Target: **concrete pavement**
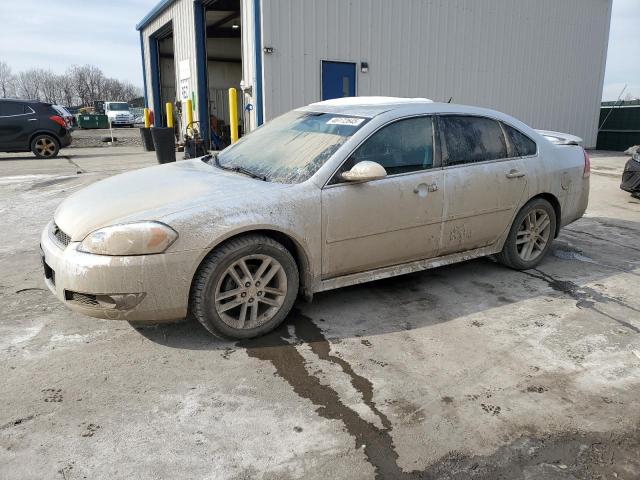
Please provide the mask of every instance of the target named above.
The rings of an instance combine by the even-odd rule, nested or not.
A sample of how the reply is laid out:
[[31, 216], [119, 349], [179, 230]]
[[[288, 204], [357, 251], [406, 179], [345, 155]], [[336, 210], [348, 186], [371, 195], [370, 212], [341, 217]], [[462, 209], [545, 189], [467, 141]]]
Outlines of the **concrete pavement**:
[[85, 318], [64, 308], [44, 286], [37, 246], [39, 233], [64, 197], [88, 184], [116, 173], [155, 164], [155, 156], [134, 148], [66, 149], [58, 160], [37, 160], [27, 155], [0, 155], [0, 210], [3, 235], [0, 244], [0, 404], [0, 478], [320, 479], [515, 478], [529, 479], [640, 478], [640, 360], [640, 203], [617, 188], [625, 157], [604, 153], [593, 153], [592, 196], [587, 216], [564, 230], [541, 267], [517, 273], [485, 259], [317, 295], [311, 305], [300, 301], [287, 322], [276, 332], [259, 339], [236, 343], [216, 340], [195, 322], [136, 330], [126, 323]]

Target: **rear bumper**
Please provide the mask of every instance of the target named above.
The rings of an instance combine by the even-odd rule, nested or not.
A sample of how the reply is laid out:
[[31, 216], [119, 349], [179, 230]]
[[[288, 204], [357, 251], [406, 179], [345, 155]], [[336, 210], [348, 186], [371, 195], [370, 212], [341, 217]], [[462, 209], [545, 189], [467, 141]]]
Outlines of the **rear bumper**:
[[60, 147], [63, 148], [69, 146], [72, 142], [71, 130], [67, 130], [66, 134], [60, 138]]
[[199, 257], [199, 252], [195, 251], [138, 256], [116, 257], [89, 254], [77, 251], [78, 242], [72, 242], [65, 248], [52, 238], [51, 223], [43, 231], [40, 238], [46, 284], [59, 300], [71, 309], [85, 315], [98, 318], [153, 323], [158, 322], [177, 321], [186, 318], [190, 285]]

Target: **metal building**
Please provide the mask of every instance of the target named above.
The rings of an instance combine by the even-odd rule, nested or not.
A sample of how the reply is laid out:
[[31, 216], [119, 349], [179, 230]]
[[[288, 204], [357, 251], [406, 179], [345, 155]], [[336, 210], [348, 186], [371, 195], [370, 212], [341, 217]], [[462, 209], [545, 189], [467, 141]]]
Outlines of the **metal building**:
[[388, 0], [163, 0], [138, 24], [143, 58], [145, 102], [160, 117], [164, 102], [194, 98], [195, 118], [207, 136], [209, 128], [222, 133], [228, 121], [227, 89], [232, 86], [244, 90], [239, 96], [241, 129], [249, 130], [290, 109], [323, 99], [355, 95], [377, 95], [415, 97], [495, 108], [515, 116], [534, 127], [567, 132], [583, 137], [587, 146], [595, 147], [613, 0]]

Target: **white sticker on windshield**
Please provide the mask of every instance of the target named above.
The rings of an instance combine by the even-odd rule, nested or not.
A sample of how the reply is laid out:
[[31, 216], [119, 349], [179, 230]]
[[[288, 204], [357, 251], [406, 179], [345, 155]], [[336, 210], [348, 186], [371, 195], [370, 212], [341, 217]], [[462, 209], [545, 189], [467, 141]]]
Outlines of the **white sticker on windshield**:
[[334, 117], [327, 121], [327, 125], [337, 125], [354, 126], [358, 126], [363, 123], [365, 119], [361, 118], [349, 117]]

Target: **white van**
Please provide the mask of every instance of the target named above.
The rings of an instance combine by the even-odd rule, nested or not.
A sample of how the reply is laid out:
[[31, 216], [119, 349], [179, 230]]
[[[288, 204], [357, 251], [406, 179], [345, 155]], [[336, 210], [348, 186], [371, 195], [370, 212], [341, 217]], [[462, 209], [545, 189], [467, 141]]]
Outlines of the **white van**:
[[129, 105], [125, 102], [105, 102], [104, 105], [105, 113], [108, 117], [110, 123], [114, 126], [125, 126], [134, 127], [134, 116], [129, 109]]

